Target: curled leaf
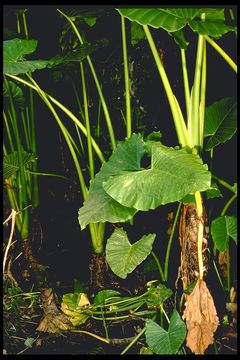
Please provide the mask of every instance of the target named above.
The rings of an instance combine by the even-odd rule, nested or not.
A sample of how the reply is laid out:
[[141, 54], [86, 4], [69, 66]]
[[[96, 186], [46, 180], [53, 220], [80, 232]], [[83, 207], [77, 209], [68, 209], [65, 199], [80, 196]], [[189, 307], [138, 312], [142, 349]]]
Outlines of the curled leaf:
[[186, 321], [188, 332], [187, 337], [187, 341], [186, 345], [190, 348], [193, 353], [198, 354], [204, 354], [204, 352], [210, 344], [212, 344], [214, 340], [213, 335], [216, 330], [218, 326], [218, 318], [215, 307], [213, 299], [209, 291], [205, 282], [199, 279], [196, 284], [195, 288], [189, 296], [186, 302], [183, 317]]

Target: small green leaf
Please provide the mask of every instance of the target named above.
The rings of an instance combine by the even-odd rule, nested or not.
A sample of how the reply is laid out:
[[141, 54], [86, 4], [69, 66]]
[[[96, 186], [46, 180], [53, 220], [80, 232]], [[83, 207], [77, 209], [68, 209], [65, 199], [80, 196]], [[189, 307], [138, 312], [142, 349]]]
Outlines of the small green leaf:
[[224, 98], [214, 103], [206, 108], [205, 125], [204, 133], [204, 137], [207, 138], [205, 146], [205, 150], [209, 151], [219, 144], [223, 144], [228, 140], [230, 140], [235, 133], [237, 129], [237, 102], [235, 98]]
[[120, 294], [120, 292], [114, 290], [110, 290], [106, 289], [98, 292], [95, 297], [93, 303], [95, 305], [104, 305], [106, 300], [111, 297], [119, 296]]
[[216, 198], [222, 197], [222, 194], [218, 187], [216, 183], [212, 183], [211, 186], [211, 188], [206, 191], [206, 195], [207, 199]]
[[[21, 111], [24, 110], [25, 106], [25, 100], [22, 89], [13, 82], [12, 81], [8, 81], [9, 91], [5, 83], [3, 85], [3, 95], [5, 99], [3, 100], [9, 100], [9, 96], [11, 95], [13, 99], [13, 101], [17, 108], [19, 108]], [[9, 93], [10, 90], [10, 95]]]
[[186, 50], [189, 44], [189, 42], [185, 39], [184, 32], [181, 30], [174, 32], [169, 32], [169, 35], [172, 36], [175, 42], [179, 47], [180, 45], [180, 48]]
[[186, 334], [186, 328], [185, 324], [176, 310], [174, 310], [171, 317], [169, 326], [168, 331], [166, 331], [154, 321], [150, 319], [146, 319], [146, 331], [145, 333], [146, 337], [146, 341], [150, 349], [155, 353], [159, 355], [168, 354], [176, 354], [178, 350], [182, 344], [185, 338]]
[[173, 294], [172, 290], [168, 288], [164, 285], [163, 284], [159, 284], [157, 285], [151, 285], [148, 296], [146, 300], [148, 307], [153, 307], [161, 304], [166, 300]]
[[[17, 172], [19, 171], [19, 156], [17, 151], [14, 152], [6, 155], [4, 155], [3, 164], [3, 177], [4, 179], [8, 179]], [[21, 155], [23, 160], [23, 164], [26, 171], [30, 162], [35, 162], [38, 158], [38, 157], [35, 153], [31, 153], [24, 151], [23, 150]]]
[[112, 271], [118, 276], [124, 279], [126, 278], [128, 274], [132, 272], [138, 265], [142, 263], [152, 250], [152, 246], [156, 235], [152, 234], [145, 235], [139, 240], [132, 245], [130, 243], [128, 239], [127, 234], [122, 228], [116, 228], [113, 233], [107, 241], [106, 250], [106, 259]]
[[147, 347], [142, 347], [140, 350], [139, 354], [142, 355], [147, 355], [151, 354], [152, 356], [153, 352]]
[[211, 226], [211, 234], [214, 241], [216, 247], [219, 251], [223, 251], [227, 249], [229, 240], [229, 236], [233, 239], [236, 244], [237, 244], [237, 220], [236, 216], [230, 216], [224, 215], [226, 216], [221, 216], [212, 221]]
[[35, 340], [35, 339], [30, 337], [26, 339], [24, 343], [24, 345], [30, 348], [31, 348]]
[[144, 39], [145, 37], [145, 33], [142, 27], [142, 26], [135, 22], [132, 22], [131, 25], [131, 42], [132, 46], [134, 46], [138, 44], [140, 40]]

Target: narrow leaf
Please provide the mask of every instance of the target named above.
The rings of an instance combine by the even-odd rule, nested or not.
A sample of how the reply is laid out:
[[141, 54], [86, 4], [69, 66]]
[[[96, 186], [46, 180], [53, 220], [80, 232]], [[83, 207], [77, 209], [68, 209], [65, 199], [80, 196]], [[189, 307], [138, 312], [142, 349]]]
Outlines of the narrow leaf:
[[116, 228], [114, 232], [107, 241], [106, 250], [106, 258], [109, 265], [112, 271], [118, 276], [124, 279], [126, 278], [128, 274], [132, 272], [138, 265], [142, 263], [152, 250], [152, 246], [156, 235], [154, 234], [145, 235], [139, 240], [132, 245], [130, 243], [128, 239], [127, 234], [122, 228]]

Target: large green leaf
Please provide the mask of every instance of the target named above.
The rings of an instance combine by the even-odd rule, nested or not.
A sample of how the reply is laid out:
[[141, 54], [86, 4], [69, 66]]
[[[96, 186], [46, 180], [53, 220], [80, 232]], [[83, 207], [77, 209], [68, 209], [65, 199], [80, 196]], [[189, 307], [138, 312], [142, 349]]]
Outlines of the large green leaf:
[[37, 46], [37, 40], [31, 40], [13, 39], [4, 41], [3, 46], [3, 72], [8, 73], [14, 75], [18, 75], [18, 74], [45, 68], [47, 65], [48, 61], [44, 60], [36, 60], [28, 61], [24, 60], [24, 56], [32, 53], [36, 50]]
[[21, 73], [33, 72], [33, 71], [46, 68], [47, 67], [53, 67], [57, 65], [64, 64], [74, 61], [81, 61], [85, 58], [91, 53], [99, 48], [108, 44], [107, 38], [97, 41], [93, 44], [89, 44], [87, 43], [79, 46], [72, 51], [64, 55], [57, 55], [50, 59], [46, 60], [32, 60], [28, 61], [24, 59], [24, 56], [31, 53], [35, 51], [37, 46], [37, 40], [29, 40], [13, 39], [11, 40], [4, 41], [3, 54], [3, 69], [4, 73], [8, 73], [13, 75], [17, 75]]
[[140, 170], [140, 163], [144, 150], [144, 144], [140, 134], [133, 134], [131, 138], [122, 143], [119, 143], [109, 159], [108, 162], [103, 164], [99, 172], [91, 182], [88, 196], [83, 206], [79, 210], [79, 215], [78, 219], [82, 229], [83, 229], [90, 223], [104, 222], [108, 221], [113, 223], [118, 222], [124, 222], [132, 218], [137, 211], [136, 209], [127, 207], [120, 204], [107, 194], [103, 188], [102, 184], [112, 175], [118, 174], [122, 170]]
[[176, 354], [178, 350], [182, 344], [185, 338], [186, 334], [186, 327], [184, 322], [181, 318], [177, 311], [178, 310], [174, 310], [171, 317], [169, 326], [168, 331], [165, 330], [155, 322], [153, 320], [149, 319], [146, 320], [146, 331], [145, 333], [146, 337], [146, 341], [150, 349], [155, 353], [160, 355], [167, 354]]
[[[134, 21], [142, 25], [148, 25], [157, 28], [162, 28], [170, 33], [178, 31], [184, 28], [188, 24], [192, 30], [201, 34], [209, 35], [215, 37], [219, 37], [229, 31], [234, 30], [234, 27], [224, 24], [225, 17], [224, 14], [224, 9], [216, 8], [126, 8], [117, 9], [120, 14], [128, 18], [129, 20]], [[204, 22], [201, 18], [201, 14], [205, 14]]]
[[[161, 205], [181, 200], [186, 194], [193, 194], [197, 191], [204, 191], [210, 187], [211, 179], [211, 175], [207, 169], [207, 165], [203, 165], [201, 158], [197, 155], [187, 153], [184, 149], [178, 150], [164, 146], [157, 143], [152, 145], [152, 149], [151, 168], [137, 171], [123, 171], [117, 175], [109, 177], [107, 181], [103, 183], [104, 190], [114, 199], [123, 205], [141, 210], [145, 210], [154, 209]], [[125, 163], [129, 160], [126, 158]]]
[[168, 13], [163, 9], [157, 8], [120, 8], [122, 9], [117, 9], [121, 15], [126, 16], [130, 21], [135, 21], [141, 25], [149, 25], [155, 28], [162, 28], [170, 32], [176, 31], [182, 29], [187, 23], [186, 19], [182, 18], [178, 18], [172, 14]]
[[228, 246], [229, 238], [230, 236], [237, 244], [237, 220], [236, 216], [221, 216], [212, 221], [211, 226], [211, 234], [217, 249], [220, 251], [222, 251], [226, 250]]
[[145, 235], [139, 240], [132, 245], [130, 243], [128, 239], [127, 234], [122, 228], [116, 228], [113, 233], [107, 241], [106, 250], [106, 259], [112, 271], [118, 276], [124, 279], [126, 278], [128, 274], [132, 272], [138, 265], [142, 263], [152, 250], [152, 246], [156, 235], [152, 234]]
[[224, 98], [214, 103], [206, 108], [205, 122], [204, 137], [207, 138], [205, 146], [205, 150], [210, 150], [216, 146], [224, 143], [228, 140], [232, 138], [235, 133], [237, 129], [237, 102], [235, 98]]
[[[8, 179], [17, 172], [18, 172], [19, 168], [19, 158], [18, 153], [16, 150], [15, 152], [5, 155], [4, 154], [3, 165], [3, 179]], [[22, 151], [22, 156], [24, 167], [26, 170], [27, 168], [29, 163], [35, 161], [39, 158], [38, 157], [35, 153], [31, 153], [24, 151]]]

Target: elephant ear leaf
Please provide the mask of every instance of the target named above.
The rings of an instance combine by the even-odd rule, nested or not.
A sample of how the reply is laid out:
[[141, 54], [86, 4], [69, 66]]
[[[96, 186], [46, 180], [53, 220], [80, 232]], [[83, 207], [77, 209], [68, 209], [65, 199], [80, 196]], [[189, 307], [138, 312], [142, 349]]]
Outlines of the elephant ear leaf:
[[224, 98], [208, 106], [206, 109], [205, 123], [204, 136], [206, 138], [205, 143], [205, 150], [208, 151], [219, 145], [224, 143], [229, 140], [230, 140], [237, 130], [237, 102], [235, 98]]
[[118, 276], [124, 279], [126, 278], [128, 274], [135, 270], [138, 265], [142, 263], [152, 250], [152, 246], [156, 236], [156, 234], [151, 234], [145, 235], [139, 240], [132, 245], [131, 244], [128, 239], [127, 234], [122, 228], [116, 228], [114, 232], [108, 240], [106, 247], [106, 258], [109, 265], [112, 271]]
[[16, 39], [8, 40], [4, 41], [3, 46], [3, 70], [4, 74], [8, 73], [12, 75], [17, 75], [21, 73], [32, 72], [38, 69], [42, 69], [46, 67], [48, 62], [47, 60], [36, 60], [26, 61], [24, 58], [26, 55], [31, 54], [36, 50], [37, 46], [37, 40], [25, 40], [14, 38]]
[[[187, 25], [194, 31], [202, 35], [209, 35], [216, 38], [220, 37], [226, 33], [234, 30], [235, 27], [225, 24], [225, 20], [224, 9], [218, 8], [120, 8], [122, 9], [117, 9], [121, 15], [127, 18], [131, 21], [135, 21], [141, 25], [148, 25], [155, 28], [162, 28], [170, 33], [177, 32], [182, 29]], [[181, 46], [186, 46], [186, 42], [181, 40]], [[205, 14], [205, 19], [200, 18], [202, 14]], [[179, 37], [177, 34], [176, 40], [179, 44]]]
[[[187, 194], [193, 194], [197, 191], [204, 191], [211, 187], [211, 175], [207, 168], [202, 162], [201, 158], [197, 155], [187, 153], [184, 149], [178, 150], [164, 146], [158, 143], [151, 142], [151, 167], [147, 169], [143, 169], [132, 171], [124, 171], [114, 176], [109, 177], [103, 184], [103, 188], [110, 196], [122, 205], [145, 211], [149, 210], [168, 203], [179, 201]], [[125, 162], [129, 161], [126, 157]]]
[[141, 159], [145, 151], [143, 139], [140, 134], [133, 134], [131, 138], [127, 139], [123, 142], [119, 143], [107, 162], [103, 164], [99, 172], [91, 182], [88, 196], [84, 204], [79, 210], [79, 221], [82, 231], [89, 223], [106, 222], [108, 221], [113, 223], [118, 222], [124, 222], [132, 218], [137, 211], [135, 208], [123, 206], [106, 193], [103, 187], [103, 182], [107, 180], [110, 176], [118, 174], [120, 172], [129, 170], [136, 171], [141, 168]]

